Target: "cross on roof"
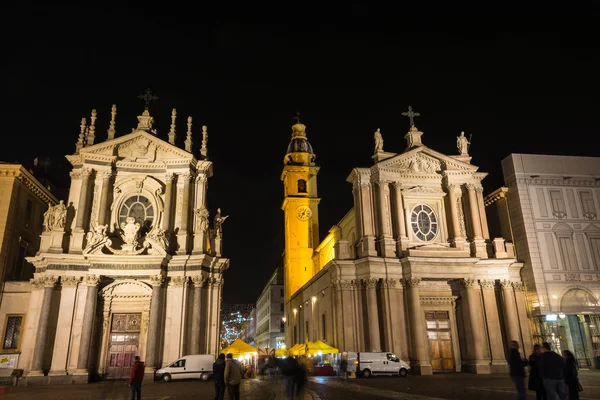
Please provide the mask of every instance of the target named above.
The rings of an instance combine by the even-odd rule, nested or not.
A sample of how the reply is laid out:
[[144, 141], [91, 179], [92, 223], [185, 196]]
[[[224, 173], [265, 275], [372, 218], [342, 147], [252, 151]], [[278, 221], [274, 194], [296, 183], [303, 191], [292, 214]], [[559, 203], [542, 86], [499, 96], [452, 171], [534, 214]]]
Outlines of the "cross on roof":
[[157, 96], [153, 95], [149, 87], [143, 95], [140, 95], [136, 96], [140, 99], [145, 101], [145, 109], [148, 110], [149, 108], [150, 101], [154, 101], [159, 99]]
[[411, 128], [416, 125], [414, 125], [414, 117], [419, 116], [420, 116], [420, 113], [415, 113], [410, 105], [408, 106], [408, 110], [407, 112], [403, 112], [402, 115], [405, 116], [409, 117], [410, 121], [410, 126]]

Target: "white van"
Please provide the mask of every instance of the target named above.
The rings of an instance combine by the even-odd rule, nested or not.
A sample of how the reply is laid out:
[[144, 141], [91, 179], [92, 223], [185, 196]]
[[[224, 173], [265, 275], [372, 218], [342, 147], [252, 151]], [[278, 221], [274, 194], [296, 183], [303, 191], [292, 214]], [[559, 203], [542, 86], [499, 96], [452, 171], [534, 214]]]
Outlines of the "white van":
[[188, 355], [181, 358], [169, 365], [156, 371], [156, 379], [166, 382], [179, 379], [197, 379], [208, 380], [212, 375], [212, 370], [215, 359], [214, 355], [207, 354], [209, 355]]
[[356, 359], [355, 364], [357, 367], [357, 374], [365, 378], [368, 378], [373, 375], [397, 375], [404, 377], [407, 375], [410, 369], [410, 365], [406, 362], [399, 359], [395, 354], [387, 352], [360, 352], [356, 354]]

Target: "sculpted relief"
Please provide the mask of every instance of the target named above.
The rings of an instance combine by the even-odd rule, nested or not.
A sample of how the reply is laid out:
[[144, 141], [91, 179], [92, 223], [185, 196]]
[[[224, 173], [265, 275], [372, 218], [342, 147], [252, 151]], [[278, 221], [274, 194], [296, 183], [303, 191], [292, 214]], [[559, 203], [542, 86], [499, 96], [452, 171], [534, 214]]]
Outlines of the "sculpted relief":
[[56, 229], [64, 229], [67, 212], [67, 208], [65, 205], [63, 200], [60, 200], [59, 204], [52, 206], [49, 202], [48, 206], [48, 210], [44, 214], [44, 232], [49, 232]]
[[440, 163], [436, 161], [431, 160], [421, 157], [416, 157], [406, 160], [404, 160], [401, 162], [392, 166], [395, 170], [399, 170], [399, 172], [418, 173], [434, 173], [440, 169]]

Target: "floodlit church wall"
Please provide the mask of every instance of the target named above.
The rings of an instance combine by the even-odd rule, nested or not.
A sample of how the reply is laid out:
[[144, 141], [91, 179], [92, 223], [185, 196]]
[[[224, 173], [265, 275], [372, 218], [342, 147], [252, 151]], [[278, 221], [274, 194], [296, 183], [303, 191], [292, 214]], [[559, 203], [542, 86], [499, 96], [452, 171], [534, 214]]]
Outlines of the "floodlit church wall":
[[[21, 328], [21, 332], [26, 333], [26, 330], [33, 325], [28, 319], [28, 314], [29, 303], [32, 297], [30, 282], [24, 282], [10, 281], [5, 283], [4, 292], [2, 298], [2, 307], [0, 311], [0, 322], [2, 327], [5, 327], [9, 316], [15, 316], [22, 315], [24, 318]], [[4, 355], [11, 354], [19, 354], [19, 363], [24, 361], [29, 350], [27, 346], [27, 342], [23, 343], [22, 336], [18, 348], [13, 350], [0, 349], [0, 354]], [[10, 376], [12, 369], [0, 368], [0, 377], [5, 377]], [[2, 335], [2, 339], [4, 339], [5, 332], [3, 330]]]

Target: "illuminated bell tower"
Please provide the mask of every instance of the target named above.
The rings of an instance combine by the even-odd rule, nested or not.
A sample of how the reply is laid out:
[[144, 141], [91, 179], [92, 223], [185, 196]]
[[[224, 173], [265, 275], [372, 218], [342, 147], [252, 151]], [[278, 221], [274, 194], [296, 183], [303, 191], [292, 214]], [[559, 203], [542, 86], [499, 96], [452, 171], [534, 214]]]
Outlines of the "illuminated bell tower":
[[292, 295], [315, 275], [312, 259], [314, 249], [319, 243], [318, 208], [319, 199], [317, 193], [317, 176], [319, 169], [314, 163], [316, 156], [306, 136], [306, 126], [300, 123], [299, 118], [297, 123], [292, 126], [292, 137], [287, 149], [284, 159], [284, 166], [281, 178], [284, 184], [284, 199], [282, 207], [284, 212], [285, 234], [284, 276], [285, 282], [285, 302], [288, 303]]

